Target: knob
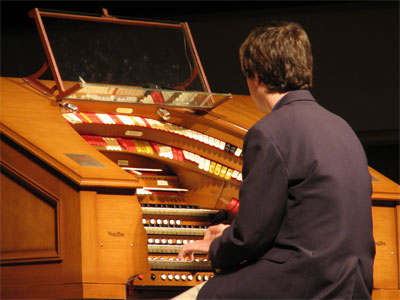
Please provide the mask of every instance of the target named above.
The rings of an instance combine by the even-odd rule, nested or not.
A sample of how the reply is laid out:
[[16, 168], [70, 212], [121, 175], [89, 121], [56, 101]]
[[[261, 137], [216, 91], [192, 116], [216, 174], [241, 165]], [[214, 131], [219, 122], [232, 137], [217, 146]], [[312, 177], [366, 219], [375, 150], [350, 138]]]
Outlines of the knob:
[[157, 113], [164, 121], [168, 121], [170, 119], [170, 115], [169, 111], [163, 108], [159, 108], [157, 111]]
[[61, 107], [64, 112], [76, 112], [78, 111], [78, 107], [70, 103], [66, 102], [60, 104]]

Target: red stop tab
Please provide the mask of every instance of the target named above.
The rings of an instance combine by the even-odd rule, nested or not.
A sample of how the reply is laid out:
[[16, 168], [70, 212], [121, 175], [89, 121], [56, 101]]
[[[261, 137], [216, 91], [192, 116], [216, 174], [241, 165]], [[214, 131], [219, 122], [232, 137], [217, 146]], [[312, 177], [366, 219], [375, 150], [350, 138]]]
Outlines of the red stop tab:
[[232, 198], [228, 206], [227, 205], [227, 210], [229, 210], [233, 212], [237, 212], [239, 208], [239, 200], [234, 198]]

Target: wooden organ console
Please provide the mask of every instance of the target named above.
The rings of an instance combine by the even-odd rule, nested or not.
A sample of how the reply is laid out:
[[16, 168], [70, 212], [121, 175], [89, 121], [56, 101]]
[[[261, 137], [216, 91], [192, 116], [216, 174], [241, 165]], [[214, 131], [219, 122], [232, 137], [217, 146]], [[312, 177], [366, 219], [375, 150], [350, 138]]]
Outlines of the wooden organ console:
[[[137, 109], [136, 117], [148, 121], [141, 125], [102, 122], [86, 113], [73, 117], [71, 112], [64, 113], [51, 101], [37, 93], [19, 78], [1, 78], [2, 182], [2, 239], [1, 262], [2, 298], [104, 298], [125, 299], [125, 285], [132, 277], [135, 295], [142, 297], [138, 290], [161, 290], [166, 287], [185, 287], [194, 285], [212, 276], [207, 260], [200, 255], [194, 263], [174, 261], [179, 245], [200, 237], [205, 227], [219, 219], [221, 211], [232, 209], [238, 196], [240, 176], [235, 179], [204, 167], [187, 152], [199, 155], [227, 169], [240, 170], [240, 156], [234, 155], [240, 147], [240, 138], [232, 134], [234, 126], [221, 130], [229, 118], [242, 128], [248, 128], [260, 115], [248, 96], [234, 96], [210, 114], [199, 116], [185, 112], [171, 112], [171, 120], [163, 126], [155, 108]], [[399, 186], [370, 167], [373, 178], [373, 205], [374, 233], [377, 251], [374, 274], [374, 299], [398, 299], [399, 293]], [[82, 111], [112, 116], [118, 106], [106, 103], [75, 103]], [[200, 133], [219, 138], [230, 146], [223, 150], [196, 140], [192, 136]], [[86, 161], [90, 157], [105, 166], [101, 168], [80, 165], [64, 153], [79, 153]], [[194, 131], [186, 137], [165, 129], [171, 124]], [[140, 139], [124, 135], [129, 131], [142, 132]], [[129, 243], [127, 250], [122, 247], [119, 239]], [[35, 219], [36, 210], [43, 217], [43, 221]]]
[[[242, 145], [245, 132], [262, 116], [249, 96], [211, 94], [206, 84], [205, 92], [186, 92], [182, 89], [177, 90], [129, 88], [117, 85], [91, 84], [61, 81], [51, 48], [46, 47], [48, 61], [38, 73], [23, 79], [1, 77], [1, 299], [90, 299], [162, 298], [165, 291], [169, 291], [167, 298], [214, 276], [205, 255], [197, 254], [194, 262], [175, 260], [181, 244], [200, 239], [209, 225], [231, 221], [239, 207], [238, 195], [241, 179]], [[400, 190], [397, 184], [370, 168], [373, 179], [372, 207], [377, 254], [374, 269], [374, 299], [400, 299], [399, 255], [400, 243]], [[37, 79], [50, 64], [56, 82]], [[37, 21], [42, 16], [36, 9], [32, 14]], [[201, 65], [197, 64], [196, 74], [202, 73]], [[42, 39], [48, 44], [42, 30]]]

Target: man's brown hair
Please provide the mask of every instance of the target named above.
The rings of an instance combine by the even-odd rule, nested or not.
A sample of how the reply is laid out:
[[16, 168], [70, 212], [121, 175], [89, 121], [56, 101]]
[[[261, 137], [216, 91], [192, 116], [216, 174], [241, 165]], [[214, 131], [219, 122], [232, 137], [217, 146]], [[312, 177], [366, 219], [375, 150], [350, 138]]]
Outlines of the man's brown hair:
[[240, 48], [240, 59], [242, 71], [247, 78], [253, 78], [257, 74], [260, 82], [264, 83], [270, 92], [285, 92], [300, 89], [310, 89], [312, 85], [312, 69], [313, 61], [310, 42], [306, 33], [299, 24], [292, 22], [272, 22], [266, 25], [260, 26], [252, 30]]

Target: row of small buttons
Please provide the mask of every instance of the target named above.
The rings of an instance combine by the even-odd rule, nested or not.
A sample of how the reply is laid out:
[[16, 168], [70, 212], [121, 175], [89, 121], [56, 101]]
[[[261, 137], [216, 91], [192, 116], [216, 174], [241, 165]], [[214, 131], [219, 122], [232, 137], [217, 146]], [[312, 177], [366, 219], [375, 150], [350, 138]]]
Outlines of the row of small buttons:
[[142, 222], [145, 226], [146, 224], [155, 225], [181, 225], [181, 220], [176, 220], [172, 219], [168, 220], [167, 219], [161, 220], [163, 219], [156, 219], [158, 220], [153, 219], [147, 220], [148, 219], [143, 219]]
[[190, 205], [184, 205], [166, 204], [158, 204], [146, 203], [142, 203], [141, 206], [144, 207], [164, 208], [176, 208], [193, 209], [199, 209], [199, 207], [198, 206]]
[[[191, 281], [194, 279], [193, 275], [189, 274], [190, 275], [180, 274], [175, 274], [175, 275], [170, 273], [168, 274], [163, 273], [163, 274], [160, 275], [161, 280], [165, 281], [167, 280], [171, 281], [175, 279], [177, 281], [181, 280], [183, 281], [187, 281], [185, 280]], [[212, 278], [212, 276], [204, 275], [197, 275], [196, 277], [196, 281], [206, 281], [210, 278]], [[152, 280], [156, 280], [156, 276], [157, 277], [153, 272], [150, 276], [150, 277]]]
[[164, 256], [156, 257], [157, 256], [151, 257], [149, 255], [148, 260], [149, 261], [153, 261], [157, 260], [164, 261], [173, 261], [180, 262], [184, 261], [191, 262], [206, 262], [209, 260], [206, 258], [196, 258], [192, 261], [188, 260], [180, 260], [176, 257], [162, 257]]
[[154, 238], [149, 238], [148, 240], [148, 244], [158, 244], [181, 245], [187, 244], [195, 241], [193, 240], [184, 240], [176, 239]]
[[174, 226], [170, 225], [162, 226], [157, 224], [155, 225], [148, 224], [144, 224], [144, 227], [162, 228], [175, 228], [182, 229], [180, 228], [193, 229], [207, 229], [207, 226], [199, 225], [176, 225]]

